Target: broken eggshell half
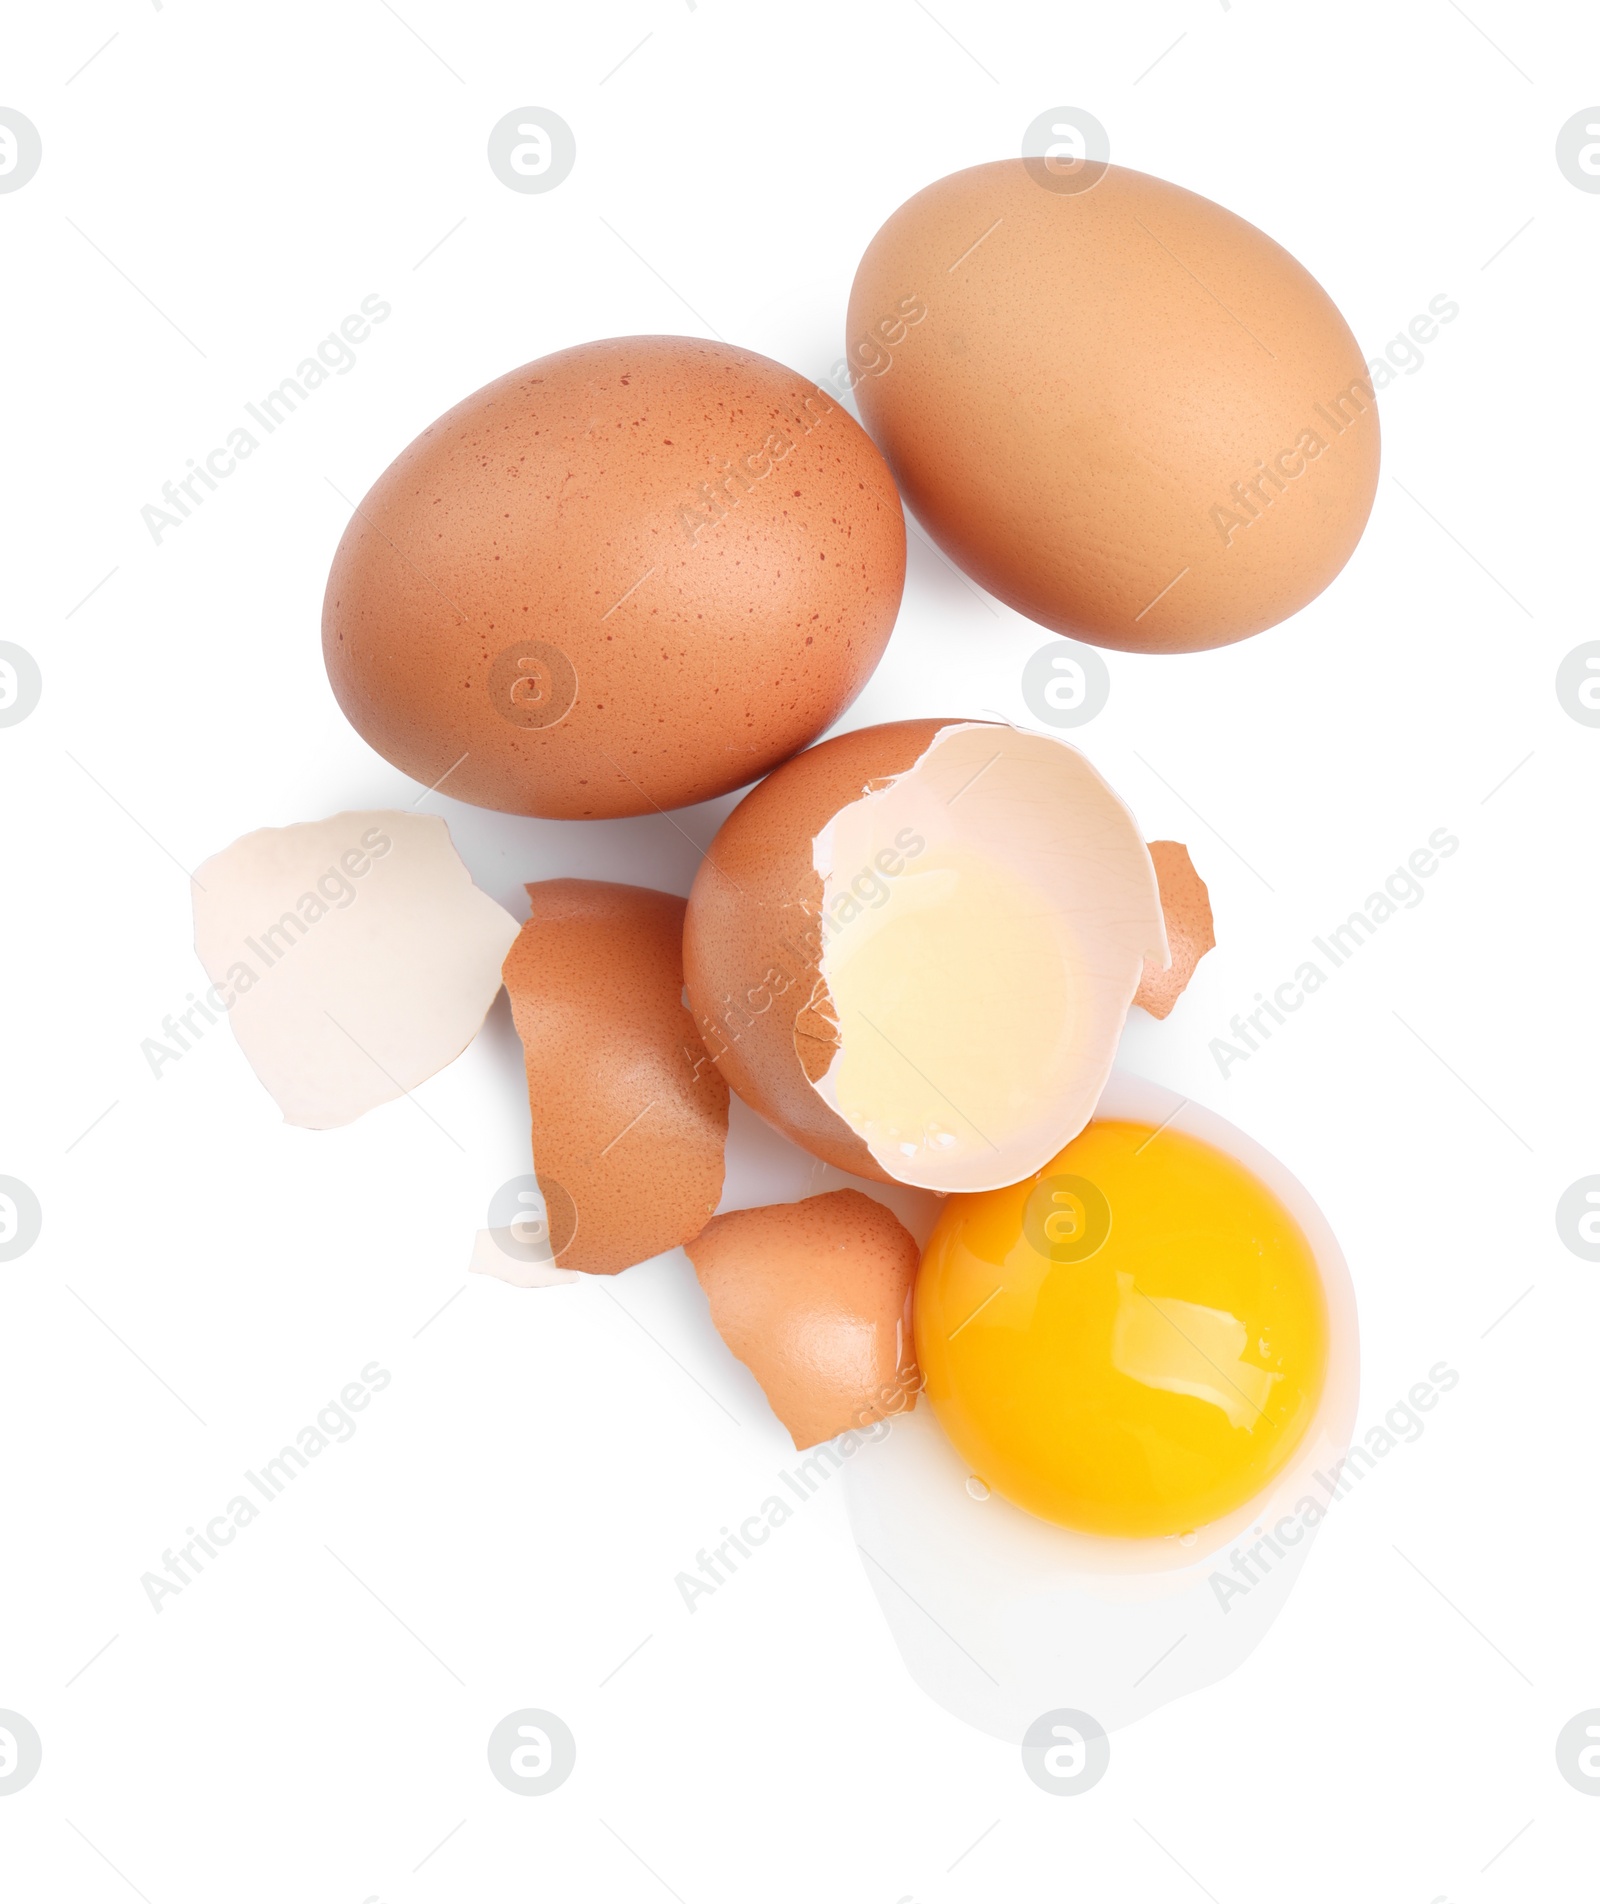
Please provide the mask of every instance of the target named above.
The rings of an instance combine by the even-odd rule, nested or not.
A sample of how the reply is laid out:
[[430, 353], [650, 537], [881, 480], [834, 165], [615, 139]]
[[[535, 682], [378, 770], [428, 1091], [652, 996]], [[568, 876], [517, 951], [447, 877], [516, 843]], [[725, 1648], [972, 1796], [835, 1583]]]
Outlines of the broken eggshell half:
[[504, 961], [503, 976], [526, 1059], [534, 1170], [544, 1202], [552, 1263], [559, 1269], [611, 1275], [689, 1240], [703, 1228], [722, 1196], [729, 1088], [706, 1054], [683, 1001], [682, 945], [685, 901], [676, 895], [628, 885], [563, 878], [528, 885], [530, 915]]
[[732, 1211], [716, 1216], [685, 1246], [709, 1303], [713, 1323], [733, 1353], [749, 1367], [799, 1451], [914, 1407], [918, 1383], [909, 1319], [911, 1294], [920, 1258], [917, 1242], [887, 1207], [857, 1189], [841, 1189], [790, 1203]]
[[1083, 755], [1063, 741], [997, 723], [926, 719], [857, 730], [803, 752], [769, 775], [730, 815], [707, 852], [689, 897], [684, 944], [687, 995], [705, 1045], [732, 1089], [799, 1145], [853, 1175], [942, 1191], [976, 1191], [1015, 1183], [1044, 1164], [1087, 1123], [1110, 1070], [1125, 1017], [1148, 968], [1170, 965], [1156, 868], [1132, 814]]
[[325, 820], [251, 832], [203, 863], [192, 876], [196, 952], [212, 983], [206, 999], [225, 1012], [246, 1059], [293, 1126], [336, 1128], [416, 1088], [459, 1056], [478, 1030], [500, 986], [500, 964], [518, 929], [514, 918], [474, 884], [441, 818], [394, 811], [344, 812]]

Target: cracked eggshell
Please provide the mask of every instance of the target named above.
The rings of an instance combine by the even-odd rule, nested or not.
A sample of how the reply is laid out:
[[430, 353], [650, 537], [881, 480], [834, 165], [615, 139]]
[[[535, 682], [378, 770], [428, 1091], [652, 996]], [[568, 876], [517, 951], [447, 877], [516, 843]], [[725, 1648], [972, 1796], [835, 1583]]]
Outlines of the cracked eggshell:
[[459, 1055], [478, 1030], [500, 986], [500, 964], [518, 929], [513, 917], [473, 884], [442, 819], [411, 812], [345, 812], [326, 820], [251, 832], [205, 862], [192, 877], [196, 951], [213, 983], [207, 999], [223, 1008], [247, 1060], [292, 1125], [321, 1129], [339, 1126], [416, 1088]]
[[860, 1138], [811, 1088], [810, 1077], [825, 1072], [836, 1040], [836, 1027], [819, 969], [822, 881], [813, 864], [813, 842], [842, 808], [860, 797], [868, 784], [910, 770], [946, 722], [924, 720], [886, 724], [839, 736], [797, 757], [746, 796], [717, 833], [692, 885], [685, 924], [684, 958], [687, 995], [699, 1033], [731, 1088], [779, 1130], [813, 1154], [854, 1175], [891, 1182]]
[[716, 1216], [686, 1247], [710, 1306], [713, 1323], [734, 1354], [751, 1370], [799, 1451], [914, 1407], [918, 1383], [908, 1316], [920, 1254], [917, 1243], [889, 1209], [858, 1190], [842, 1189], [790, 1203], [733, 1211]]
[[1171, 961], [1168, 967], [1148, 960], [1133, 1002], [1160, 1020], [1166, 1017], [1189, 982], [1201, 958], [1217, 944], [1208, 889], [1194, 867], [1186, 845], [1170, 841], [1153, 841], [1147, 846], [1156, 872]]
[[580, 1281], [580, 1272], [555, 1266], [549, 1246], [541, 1250], [530, 1248], [528, 1238], [514, 1227], [506, 1226], [480, 1230], [475, 1233], [467, 1271], [490, 1276], [520, 1288], [537, 1288], [559, 1286]]
[[553, 1263], [563, 1269], [610, 1275], [687, 1241], [702, 1229], [722, 1196], [729, 1090], [705, 1052], [683, 1000], [683, 898], [650, 889], [575, 878], [529, 884], [530, 915], [504, 962], [504, 979], [526, 1058], [534, 1169], [547, 1210]]
[[1205, 649], [1259, 633], [1302, 608], [1332, 582], [1355, 548], [1372, 507], [1379, 466], [1379, 424], [1373, 388], [1359, 345], [1326, 291], [1285, 249], [1234, 213], [1177, 185], [1118, 166], [1085, 163], [1075, 175], [1041, 158], [1016, 158], [965, 169], [925, 188], [894, 212], [866, 249], [851, 292], [846, 340], [862, 417], [892, 467], [910, 509], [951, 558], [997, 597], [1049, 629], [1108, 647], [1153, 653]]
[[644, 336], [588, 342], [521, 367], [465, 399], [405, 448], [358, 507], [332, 563], [323, 611], [324, 660], [337, 701], [358, 732], [391, 763], [428, 786], [448, 774], [452, 796], [509, 812], [571, 818], [630, 815], [707, 800], [752, 781], [827, 729], [858, 694], [885, 648], [898, 610], [905, 570], [905, 530], [898, 495], [883, 459], [849, 413], [805, 377], [751, 351], [693, 338]]
[[1134, 819], [1082, 754], [1061, 741], [1001, 724], [930, 720], [865, 729], [835, 738], [786, 763], [741, 802], [715, 838], [691, 890], [685, 936], [687, 993], [705, 1045], [734, 1090], [796, 1143], [858, 1177], [950, 1192], [1019, 1182], [1075, 1136], [1091, 1114], [1147, 960], [1168, 960], [1155, 871]]

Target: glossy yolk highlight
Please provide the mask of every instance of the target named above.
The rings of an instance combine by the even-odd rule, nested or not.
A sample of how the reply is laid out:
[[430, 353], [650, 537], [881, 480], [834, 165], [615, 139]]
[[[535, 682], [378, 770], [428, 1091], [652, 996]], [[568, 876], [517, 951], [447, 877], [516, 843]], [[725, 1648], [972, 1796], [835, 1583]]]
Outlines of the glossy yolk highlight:
[[973, 1473], [1018, 1505], [1044, 1518], [1084, 1531], [1130, 1537], [1181, 1535], [1227, 1514], [1263, 1490], [1288, 1461], [1316, 1412], [1326, 1372], [1328, 1322], [1323, 1286], [1308, 1242], [1278, 1198], [1230, 1156], [1184, 1133], [1128, 1122], [1094, 1121], [1036, 1177], [1006, 1189], [950, 1199], [925, 1252], [914, 1295], [915, 1337], [928, 1399]]

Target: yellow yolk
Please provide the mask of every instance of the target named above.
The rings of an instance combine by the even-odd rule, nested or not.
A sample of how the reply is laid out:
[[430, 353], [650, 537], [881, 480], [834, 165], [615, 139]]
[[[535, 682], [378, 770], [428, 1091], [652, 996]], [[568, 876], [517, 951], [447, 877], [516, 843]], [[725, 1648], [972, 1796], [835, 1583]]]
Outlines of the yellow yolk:
[[924, 1254], [914, 1299], [915, 1339], [928, 1399], [965, 1462], [988, 1486], [1038, 1516], [1084, 1531], [1130, 1537], [1181, 1535], [1229, 1513], [1263, 1490], [1287, 1463], [1317, 1410], [1327, 1364], [1327, 1302], [1310, 1246], [1282, 1202], [1232, 1157], [1184, 1133], [1128, 1122], [1093, 1122], [1035, 1177], [1007, 1189], [950, 1198]]
[[1062, 980], [1077, 963], [1064, 918], [1043, 908], [1037, 893], [1000, 866], [959, 848], [931, 845], [894, 882], [879, 881], [884, 897], [860, 904], [829, 940], [825, 971], [842, 1033], [834, 1082], [839, 1110], [858, 1132], [889, 1156], [912, 1158], [929, 1149], [989, 1154], [1046, 1102], [1077, 1024], [1073, 985]]

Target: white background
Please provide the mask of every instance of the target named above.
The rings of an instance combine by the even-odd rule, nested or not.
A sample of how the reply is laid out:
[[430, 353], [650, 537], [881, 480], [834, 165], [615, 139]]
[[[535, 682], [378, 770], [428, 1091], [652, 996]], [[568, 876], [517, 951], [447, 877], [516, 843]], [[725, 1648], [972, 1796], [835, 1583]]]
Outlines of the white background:
[[[45, 1741], [40, 1776], [0, 1805], [0, 1886], [17, 1900], [402, 1900], [1099, 1897], [1457, 1900], [1591, 1895], [1600, 1807], [1557, 1775], [1557, 1730], [1600, 1699], [1595, 1492], [1597, 1269], [1560, 1245], [1556, 1197], [1599, 1165], [1593, 989], [1596, 732], [1561, 711], [1553, 671], [1594, 628], [1594, 322], [1599, 204], [1557, 171], [1556, 130], [1600, 93], [1600, 19], [1580, 7], [1184, 0], [1120, 7], [658, 0], [560, 9], [426, 0], [98, 3], [17, 9], [7, 28], [0, 97], [41, 129], [43, 167], [1, 206], [3, 621], [45, 674], [38, 712], [0, 735], [6, 899], [0, 1168], [38, 1192], [43, 1238], [0, 1272], [0, 1706], [27, 1714]], [[818, 1499], [691, 1617], [672, 1576], [768, 1491], [789, 1444], [713, 1331], [681, 1253], [599, 1286], [526, 1294], [462, 1272], [492, 1190], [527, 1165], [521, 1066], [503, 1000], [470, 1052], [417, 1094], [334, 1134], [287, 1129], [222, 1027], [156, 1081], [139, 1047], [198, 984], [185, 869], [249, 829], [418, 798], [342, 721], [321, 669], [320, 592], [346, 507], [433, 416], [505, 369], [594, 335], [714, 331], [822, 378], [838, 357], [852, 269], [875, 228], [912, 191], [955, 168], [1016, 152], [1028, 122], [1059, 103], [1087, 107], [1110, 129], [1113, 157], [1214, 197], [1284, 242], [1331, 291], [1372, 358], [1441, 292], [1461, 313], [1381, 398], [1385, 470], [1369, 531], [1344, 576], [1287, 626], [1193, 658], [1110, 657], [1112, 700], [1079, 740], [1154, 836], [1188, 840], [1214, 897], [1220, 942], [1170, 1021], [1130, 1025], [1123, 1060], [1239, 1122], [1303, 1177], [1344, 1240], [1363, 1309], [1363, 1426], [1447, 1358], [1462, 1382], [1329, 1524], [1278, 1626], [1234, 1677], [1117, 1735], [1105, 1782], [1071, 1802], [1037, 1791], [1015, 1753], [930, 1705], [903, 1670], [846, 1529], [842, 1497]], [[1042, 631], [981, 597], [914, 536], [899, 632], [849, 721], [1023, 709], [1018, 678]], [[573, 825], [496, 817], [432, 796], [480, 883], [515, 909], [520, 881], [569, 872], [688, 888], [697, 851], [666, 819]], [[394, 1376], [359, 1425], [158, 1616], [139, 1578], [374, 1357]], [[1207, 1045], [1441, 825], [1461, 850], [1269, 1045], [1223, 1080]], [[374, 291], [394, 310], [337, 376], [158, 547], [138, 513]], [[517, 1799], [488, 1776], [488, 1730], [518, 1706], [553, 1708], [578, 1737], [578, 1771], [547, 1799]], [[527, 103], [558, 111], [576, 132], [577, 168], [546, 196], [505, 190], [484, 159], [489, 126]], [[737, 1167], [799, 1168], [740, 1122]], [[703, 845], [731, 801], [680, 816]]]

